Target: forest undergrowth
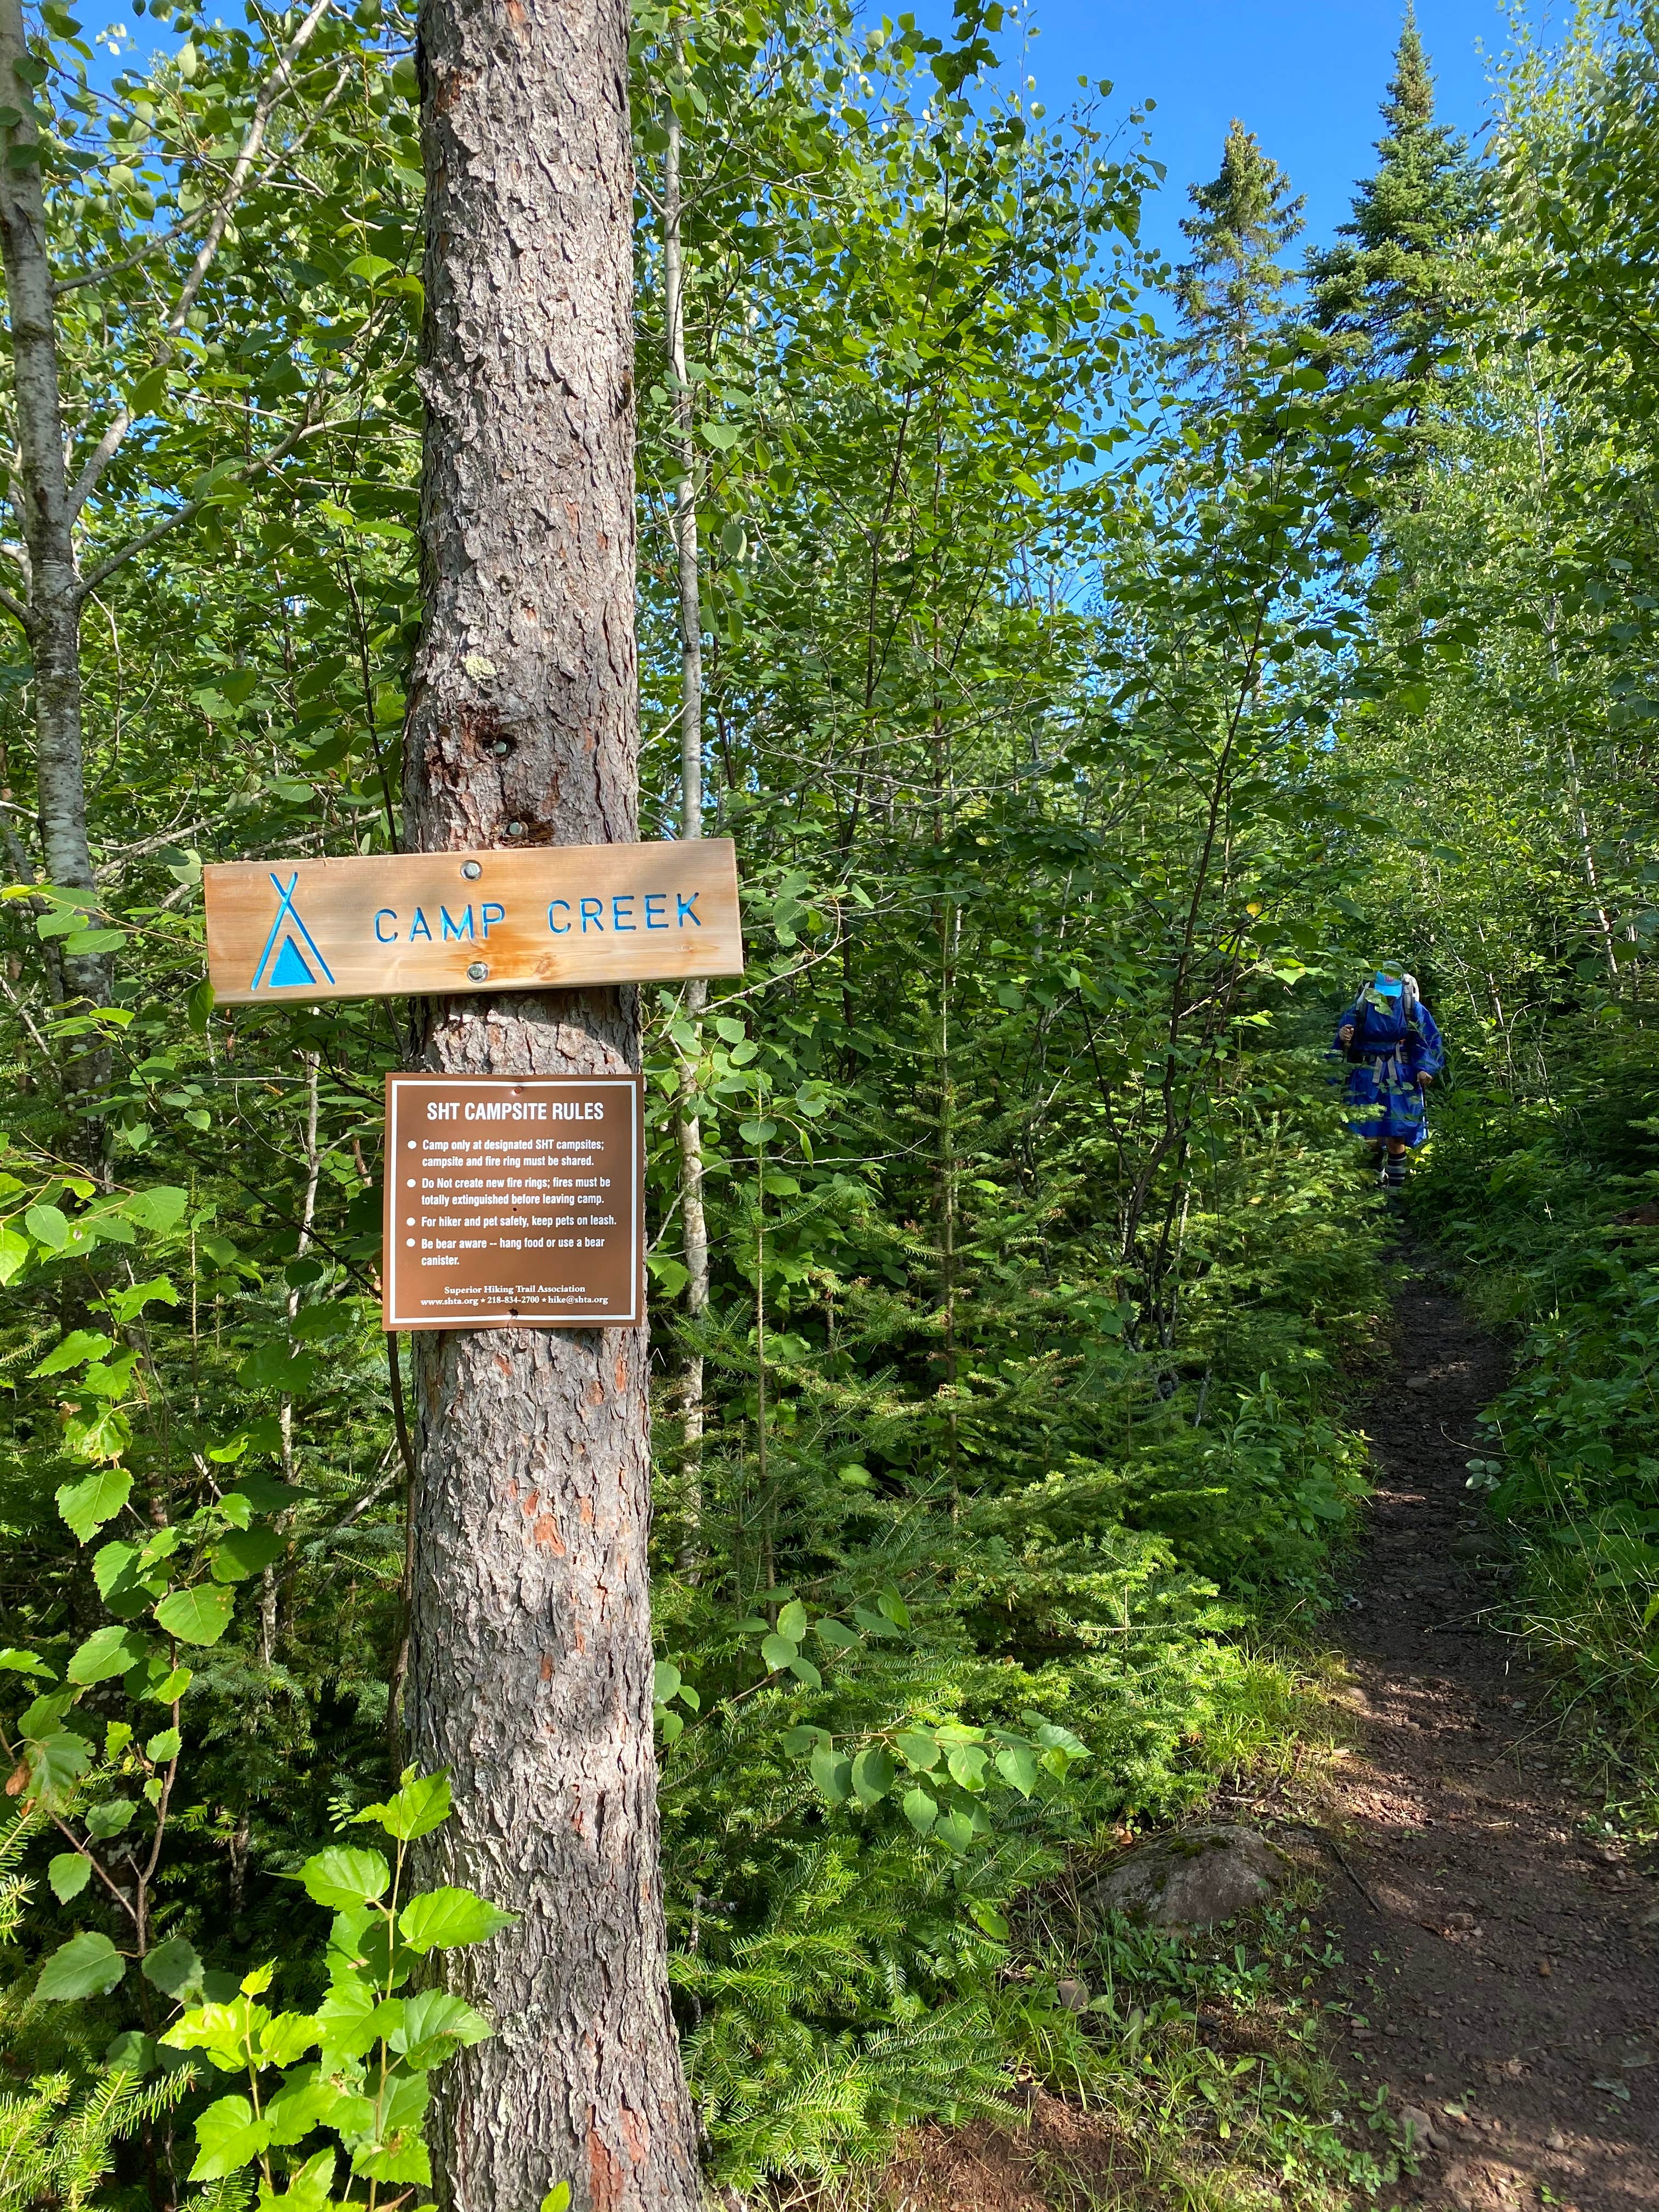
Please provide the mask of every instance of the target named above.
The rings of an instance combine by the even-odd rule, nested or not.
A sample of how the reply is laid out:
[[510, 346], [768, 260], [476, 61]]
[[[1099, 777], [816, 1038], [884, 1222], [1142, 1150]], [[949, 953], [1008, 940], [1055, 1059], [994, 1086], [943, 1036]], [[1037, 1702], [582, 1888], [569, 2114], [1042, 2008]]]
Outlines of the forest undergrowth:
[[[1104, 85], [1057, 117], [1005, 73], [1015, 26], [964, 0], [949, 40], [807, 0], [635, 9], [640, 835], [735, 841], [749, 967], [740, 980], [643, 988], [652, 1310], [654, 1685], [673, 2007], [714, 2185], [753, 2204], [875, 2205], [919, 2130], [1014, 2124], [1039, 2092], [1099, 2120], [1103, 2163], [1054, 2174], [1054, 2202], [1329, 2211], [1381, 2201], [1402, 2172], [1395, 2118], [1331, 2073], [1314, 1991], [1329, 1961], [1307, 1884], [1254, 1925], [1178, 1939], [1093, 1913], [1089, 1876], [1128, 1841], [1320, 1760], [1323, 1621], [1367, 1493], [1355, 1395], [1388, 1355], [1387, 1216], [1340, 1123], [1330, 1024], [1378, 961], [1412, 968], [1449, 1045], [1404, 1206], [1517, 1356], [1469, 1468], [1517, 1563], [1512, 1626], [1549, 1664], [1608, 1822], [1657, 1833], [1659, 1048], [1653, 1048], [1656, 385], [1641, 257], [1659, 258], [1659, 18], [1638, 4], [1588, 8], [1556, 46], [1508, 53], [1482, 157], [1436, 118], [1430, 64], [1408, 15], [1350, 223], [1299, 264], [1292, 184], [1241, 122], [1189, 201], [1178, 268], [1143, 242], [1157, 142]], [[52, 0], [24, 26], [3, 195], [39, 179], [48, 302], [77, 484], [70, 568], [1, 545], [0, 1041], [8, 1094], [0, 1181], [0, 2208], [385, 2208], [445, 2200], [425, 2135], [433, 2074], [518, 2024], [469, 2002], [473, 1961], [509, 1921], [441, 1869], [449, 1785], [411, 1764], [412, 1364], [380, 1326], [382, 1080], [416, 1049], [403, 1001], [224, 1007], [203, 977], [203, 865], [398, 850], [402, 739], [420, 630], [422, 204], [413, 15], [381, 0], [231, 27], [182, 8], [103, 85], [80, 24]], [[548, 2175], [544, 2212], [598, 2202], [580, 2172]], [[30, 456], [15, 374], [0, 399], [21, 470]]]

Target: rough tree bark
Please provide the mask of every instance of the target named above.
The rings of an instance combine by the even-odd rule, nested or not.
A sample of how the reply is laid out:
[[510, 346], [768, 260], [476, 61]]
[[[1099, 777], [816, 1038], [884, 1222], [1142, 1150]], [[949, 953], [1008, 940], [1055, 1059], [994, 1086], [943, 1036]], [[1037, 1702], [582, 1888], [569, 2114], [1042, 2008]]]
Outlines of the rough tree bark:
[[[435, 1876], [462, 1880], [522, 1916], [517, 1926], [465, 1958], [469, 1993], [494, 2014], [497, 2033], [439, 2076], [431, 2134], [440, 2200], [456, 2212], [533, 2212], [549, 2187], [568, 2180], [579, 2212], [669, 2212], [701, 2203], [694, 2131], [667, 1996], [652, 1729], [646, 1330], [448, 1332], [416, 1340], [417, 1458], [409, 1714], [414, 1757], [453, 1773], [457, 1814], [433, 1840]], [[632, 840], [637, 805], [631, 305], [632, 160], [628, 113], [626, 0], [424, 0], [418, 47], [428, 199], [425, 463], [421, 529], [425, 617], [406, 728], [405, 799], [410, 842], [420, 849]], [[434, 1003], [424, 1030], [422, 1064], [443, 1070], [590, 1073], [640, 1066], [639, 999], [632, 989]]]

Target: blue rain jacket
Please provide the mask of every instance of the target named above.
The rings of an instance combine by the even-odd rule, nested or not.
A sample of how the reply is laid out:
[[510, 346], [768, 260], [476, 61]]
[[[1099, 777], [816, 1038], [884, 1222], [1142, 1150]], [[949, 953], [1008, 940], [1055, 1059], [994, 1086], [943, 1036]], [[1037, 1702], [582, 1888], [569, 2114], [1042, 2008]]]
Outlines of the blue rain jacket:
[[1362, 1058], [1346, 1066], [1344, 1101], [1355, 1110], [1347, 1126], [1355, 1134], [1369, 1140], [1401, 1139], [1412, 1147], [1422, 1145], [1428, 1134], [1425, 1097], [1416, 1079], [1421, 1073], [1437, 1078], [1445, 1066], [1442, 1038], [1431, 1015], [1419, 1000], [1408, 1025], [1399, 1000], [1385, 1000], [1370, 988], [1339, 1017], [1337, 1030], [1352, 1024]]

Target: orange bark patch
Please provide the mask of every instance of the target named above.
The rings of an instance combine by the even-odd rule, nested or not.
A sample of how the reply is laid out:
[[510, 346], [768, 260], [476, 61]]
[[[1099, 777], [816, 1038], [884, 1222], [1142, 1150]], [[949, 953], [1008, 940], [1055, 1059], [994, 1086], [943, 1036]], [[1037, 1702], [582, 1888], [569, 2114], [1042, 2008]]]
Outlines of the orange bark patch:
[[624, 1358], [619, 1356], [616, 1363], [615, 1374], [615, 1387], [618, 1394], [624, 1392], [627, 1386], [627, 1364]]
[[642, 2117], [624, 2106], [620, 2113], [620, 2124], [629, 2160], [636, 2170], [645, 2163], [648, 2142], [648, 2132]]
[[622, 2203], [624, 2175], [622, 2165], [599, 2136], [596, 2129], [590, 2124], [588, 2137], [588, 2157], [590, 2174], [590, 2190], [593, 2212], [612, 2212]]
[[588, 1386], [584, 1395], [586, 1402], [591, 1406], [597, 1407], [602, 1404], [604, 1395], [602, 1384], [596, 1377]]
[[532, 1538], [539, 1547], [549, 1549], [557, 1557], [565, 1557], [567, 1548], [558, 1532], [555, 1518], [552, 1515], [544, 1513], [538, 1517], [532, 1527]]
[[554, 1658], [552, 1654], [544, 1652], [541, 1659], [539, 1671], [540, 1680], [544, 1683], [551, 1680], [554, 1672]]

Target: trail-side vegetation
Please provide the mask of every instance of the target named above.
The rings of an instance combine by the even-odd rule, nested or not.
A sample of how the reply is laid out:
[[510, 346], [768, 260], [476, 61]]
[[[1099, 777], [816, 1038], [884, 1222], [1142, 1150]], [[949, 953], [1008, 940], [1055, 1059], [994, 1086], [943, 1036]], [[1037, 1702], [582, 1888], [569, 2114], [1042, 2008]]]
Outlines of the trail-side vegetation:
[[[1139, 242], [1157, 146], [1103, 86], [1057, 118], [998, 76], [1001, 10], [961, 7], [953, 40], [777, 0], [635, 13], [642, 835], [737, 840], [750, 965], [742, 982], [647, 991], [658, 1722], [675, 2012], [714, 2183], [753, 2202], [872, 2202], [906, 2130], [1013, 2114], [1034, 2084], [1101, 2116], [1107, 2203], [1342, 2205], [1376, 2199], [1401, 2171], [1391, 2118], [1356, 2101], [1320, 2056], [1312, 1893], [1213, 1940], [1154, 1937], [1087, 1907], [1088, 1872], [1128, 1837], [1314, 1755], [1320, 1622], [1367, 1478], [1352, 1396], [1387, 1356], [1383, 1210], [1339, 1126], [1328, 1024], [1374, 957], [1410, 964], [1450, 1040], [1452, 1078], [1407, 1202], [1518, 1355], [1470, 1464], [1518, 1559], [1516, 1616], [1600, 1747], [1609, 1818], [1655, 1826], [1659, 1054], [1648, 1044], [1654, 838], [1653, 378], [1644, 288], [1659, 184], [1654, 21], [1633, 7], [1508, 61], [1485, 162], [1435, 120], [1429, 67], [1408, 24], [1351, 233], [1297, 270], [1292, 185], [1241, 125], [1193, 203], [1178, 271]], [[228, 28], [191, 15], [97, 91], [82, 28], [53, 0], [19, 49], [10, 173], [41, 180], [82, 591], [41, 568], [27, 513], [0, 553], [4, 1136], [0, 1232], [0, 1710], [11, 1813], [0, 1853], [0, 2205], [394, 2204], [442, 2194], [421, 2132], [431, 2075], [493, 2022], [420, 1962], [501, 1926], [490, 1901], [425, 1879], [448, 1791], [408, 1762], [410, 1371], [379, 1326], [380, 1085], [410, 1040], [398, 1004], [224, 1011], [202, 981], [202, 864], [396, 848], [400, 738], [416, 633], [421, 214], [411, 21], [378, 1]], [[40, 657], [69, 621], [85, 739], [83, 870], [64, 804], [66, 691]], [[1200, 2011], [1253, 2022], [1243, 2058], [1199, 2033]]]

